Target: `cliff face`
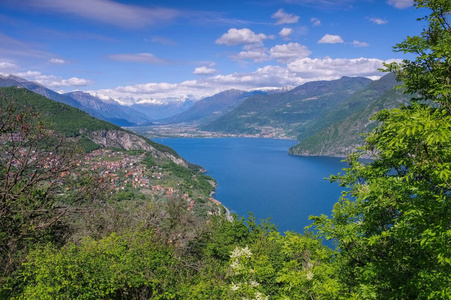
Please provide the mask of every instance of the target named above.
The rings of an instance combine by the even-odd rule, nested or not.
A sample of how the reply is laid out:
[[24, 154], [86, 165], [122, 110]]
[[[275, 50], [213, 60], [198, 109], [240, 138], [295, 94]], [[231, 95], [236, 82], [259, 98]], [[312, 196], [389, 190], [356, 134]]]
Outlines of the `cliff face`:
[[159, 150], [152, 146], [147, 140], [132, 133], [120, 130], [113, 130], [99, 130], [90, 132], [87, 137], [95, 143], [100, 145], [104, 147], [113, 147], [128, 150], [142, 150], [150, 152], [154, 157], [162, 159], [168, 159], [181, 166], [188, 167], [188, 163], [182, 158], [175, 155], [171, 153]]

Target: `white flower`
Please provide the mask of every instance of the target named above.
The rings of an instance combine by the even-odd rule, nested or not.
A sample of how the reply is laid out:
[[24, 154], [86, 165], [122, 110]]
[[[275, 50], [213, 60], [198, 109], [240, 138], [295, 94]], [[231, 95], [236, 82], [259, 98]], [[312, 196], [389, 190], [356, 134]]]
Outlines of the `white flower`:
[[232, 284], [230, 288], [232, 291], [237, 291], [240, 287], [238, 283], [238, 285], [234, 284]]
[[261, 293], [260, 292], [256, 292], [255, 295], [255, 300], [268, 300], [269, 298], [269, 296], [265, 296]]
[[232, 257], [230, 258], [239, 258], [241, 254], [241, 251], [239, 247], [237, 246], [232, 252], [230, 256]]
[[250, 258], [252, 254], [250, 250], [247, 245], [245, 248], [241, 248], [237, 246], [232, 252], [231, 254], [231, 258], [239, 258], [243, 256], [246, 257]]
[[259, 283], [253, 280], [252, 279], [249, 283], [250, 286], [253, 287], [259, 286]]
[[231, 265], [230, 265], [232, 269], [239, 269], [241, 266], [237, 260], [233, 261]]
[[248, 247], [247, 245], [246, 247], [242, 249], [242, 256], [246, 256], [246, 257], [250, 258], [252, 254], [249, 248]]
[[310, 270], [307, 274], [307, 280], [312, 280], [314, 276], [314, 275]]

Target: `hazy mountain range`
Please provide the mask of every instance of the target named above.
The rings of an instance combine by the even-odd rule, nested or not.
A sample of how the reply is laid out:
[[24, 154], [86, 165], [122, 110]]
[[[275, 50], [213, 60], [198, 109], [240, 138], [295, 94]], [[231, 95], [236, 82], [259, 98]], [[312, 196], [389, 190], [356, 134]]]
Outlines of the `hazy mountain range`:
[[333, 108], [354, 93], [360, 90], [372, 82], [370, 79], [358, 77], [352, 78], [348, 77], [344, 77], [338, 80], [310, 82], [302, 85], [286, 92], [273, 94], [259, 94], [249, 97], [234, 110], [211, 122], [200, 126], [201, 130], [238, 134], [236, 133], [261, 134], [267, 128], [271, 128], [279, 131], [283, 131], [287, 137], [295, 138], [302, 127], [319, 117], [326, 111]]
[[153, 120], [166, 118], [186, 110], [190, 108], [197, 100], [193, 98], [188, 98], [183, 101], [167, 101], [163, 104], [141, 103], [136, 103], [130, 106], [122, 105], [113, 99], [104, 99], [85, 92], [78, 91], [62, 94], [58, 93], [39, 84], [13, 75], [4, 76], [0, 75], [0, 87], [6, 87], [15, 86], [22, 87], [55, 101], [63, 103], [80, 109], [99, 119], [108, 121], [119, 126], [151, 125]]
[[83, 110], [93, 116], [120, 126], [128, 126], [162, 124], [188, 124], [196, 127], [200, 130], [229, 135], [244, 135], [248, 136], [297, 139], [301, 143], [290, 149], [290, 154], [299, 155], [315, 155], [342, 156], [364, 142], [360, 132], [367, 132], [375, 126], [369, 118], [380, 109], [395, 107], [409, 98], [399, 91], [395, 91], [394, 87], [398, 84], [392, 74], [388, 74], [376, 81], [360, 77], [344, 77], [338, 80], [309, 82], [295, 88], [289, 87], [280, 89], [245, 91], [232, 89], [198, 100], [188, 96], [182, 101], [167, 101], [169, 104], [137, 103], [130, 106], [121, 105], [112, 99], [105, 100], [84, 92], [57, 93], [43, 86], [12, 75], [0, 77], [0, 87], [11, 86], [23, 87], [53, 100], [64, 103]]
[[247, 98], [253, 95], [266, 93], [262, 91], [258, 91], [248, 92], [234, 89], [230, 89], [203, 99], [197, 102], [187, 110], [164, 120], [161, 120], [161, 123], [179, 123], [190, 122], [203, 123], [214, 120], [233, 110], [238, 106]]

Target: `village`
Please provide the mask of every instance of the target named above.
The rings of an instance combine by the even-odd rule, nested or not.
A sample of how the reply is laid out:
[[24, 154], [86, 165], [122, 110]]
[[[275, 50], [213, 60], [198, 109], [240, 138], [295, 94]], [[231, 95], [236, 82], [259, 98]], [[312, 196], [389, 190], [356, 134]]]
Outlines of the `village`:
[[145, 153], [134, 155], [119, 151], [115, 151], [111, 149], [99, 149], [87, 154], [77, 165], [86, 170], [87, 169], [98, 172], [100, 176], [107, 178], [110, 184], [110, 188], [118, 191], [123, 190], [128, 186], [137, 189], [146, 189], [160, 192], [160, 194], [172, 195], [178, 191], [171, 187], [163, 187], [156, 183], [168, 175], [164, 174], [162, 168], [154, 165], [150, 169], [141, 161], [146, 157]]
[[133, 189], [143, 194], [157, 198], [162, 198], [179, 197], [187, 202], [187, 210], [193, 210], [197, 199], [203, 202], [207, 199], [215, 206], [223, 206], [220, 202], [207, 195], [190, 195], [186, 192], [181, 191], [179, 182], [171, 176], [170, 172], [157, 165], [149, 166], [145, 164], [146, 153], [131, 154], [123, 151], [102, 148], [91, 152], [85, 155], [83, 159], [76, 163], [82, 172], [89, 170], [94, 171], [104, 178], [108, 184], [108, 188], [117, 192]]
[[[21, 164], [33, 165], [35, 170], [40, 169], [60, 173], [54, 179], [48, 182], [49, 185], [60, 186], [64, 177], [72, 175], [78, 177], [93, 172], [101, 177], [104, 185], [110, 192], [114, 200], [130, 200], [147, 199], [160, 200], [176, 198], [186, 201], [186, 210], [194, 210], [194, 208], [207, 214], [221, 212], [222, 204], [201, 190], [193, 188], [199, 176], [193, 175], [194, 180], [187, 186], [185, 180], [176, 175], [171, 169], [154, 163], [148, 163], [147, 153], [138, 151], [124, 151], [108, 148], [101, 148], [88, 153], [75, 161], [75, 169], [69, 170], [58, 170], [59, 160], [57, 153], [47, 152], [44, 156], [34, 150], [28, 151], [24, 148], [19, 146], [3, 153], [13, 168], [21, 168]], [[23, 138], [17, 135], [12, 136], [0, 135], [0, 143], [5, 145], [12, 140], [21, 142]], [[32, 177], [36, 174], [28, 174]], [[11, 177], [15, 174], [10, 172]], [[64, 191], [58, 192], [63, 195]]]

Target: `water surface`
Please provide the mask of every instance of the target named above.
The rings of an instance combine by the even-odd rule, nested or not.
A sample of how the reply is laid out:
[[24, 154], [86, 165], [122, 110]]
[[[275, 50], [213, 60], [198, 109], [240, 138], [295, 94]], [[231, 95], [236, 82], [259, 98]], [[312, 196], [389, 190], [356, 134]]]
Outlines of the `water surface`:
[[280, 231], [294, 230], [298, 232], [303, 232], [303, 228], [312, 222], [307, 218], [311, 215], [330, 214], [334, 203], [338, 200], [341, 188], [336, 184], [323, 179], [332, 174], [337, 174], [345, 165], [340, 158], [316, 157], [303, 157], [291, 156], [287, 154], [288, 148], [296, 144], [296, 141], [286, 140], [239, 138], [213, 138], [209, 139], [197, 138], [190, 139], [186, 138], [172, 139], [154, 139], [154, 141], [167, 145], [174, 149], [183, 157], [192, 163], [199, 164], [207, 170], [208, 174], [217, 180], [218, 184], [214, 197], [220, 201], [232, 211], [241, 216], [246, 216], [252, 211], [257, 219], [265, 219], [271, 216], [271, 221], [277, 225]]

